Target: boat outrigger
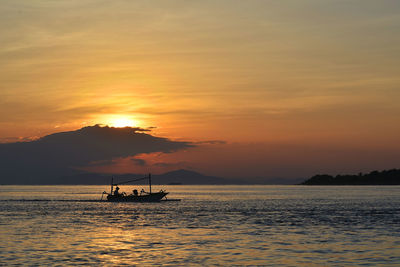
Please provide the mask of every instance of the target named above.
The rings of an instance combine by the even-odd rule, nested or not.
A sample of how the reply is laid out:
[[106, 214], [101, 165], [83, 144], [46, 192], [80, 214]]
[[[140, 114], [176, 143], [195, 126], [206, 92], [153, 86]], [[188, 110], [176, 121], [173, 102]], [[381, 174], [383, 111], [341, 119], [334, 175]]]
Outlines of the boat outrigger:
[[[162, 190], [158, 192], [153, 193], [151, 186], [151, 174], [145, 177], [117, 183], [113, 183], [113, 177], [111, 180], [111, 191], [112, 192], [108, 193], [104, 191], [101, 199], [103, 199], [103, 195], [107, 194], [107, 201], [112, 202], [159, 202], [163, 200], [161, 199], [167, 200], [165, 196], [169, 193]], [[135, 189], [133, 190], [132, 194], [127, 195], [125, 192], [120, 193], [118, 185], [125, 184], [132, 182], [143, 180], [146, 180], [147, 178], [149, 185], [149, 192], [146, 192], [142, 189], [140, 193]], [[113, 189], [115, 185], [115, 190]]]

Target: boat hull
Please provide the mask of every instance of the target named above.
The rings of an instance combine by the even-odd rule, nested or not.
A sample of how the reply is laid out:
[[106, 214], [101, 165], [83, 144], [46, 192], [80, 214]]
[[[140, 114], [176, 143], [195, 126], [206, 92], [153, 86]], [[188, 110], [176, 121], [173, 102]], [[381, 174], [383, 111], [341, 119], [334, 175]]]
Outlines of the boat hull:
[[151, 193], [143, 195], [117, 195], [119, 196], [107, 194], [107, 201], [112, 202], [159, 202], [169, 193], [167, 192], [159, 192], [155, 193]]

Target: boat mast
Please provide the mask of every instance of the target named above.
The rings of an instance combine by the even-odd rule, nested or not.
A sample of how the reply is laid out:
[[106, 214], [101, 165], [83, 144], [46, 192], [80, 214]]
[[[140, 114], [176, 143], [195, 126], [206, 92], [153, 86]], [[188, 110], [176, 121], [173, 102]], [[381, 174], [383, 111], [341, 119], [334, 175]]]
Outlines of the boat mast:
[[113, 192], [113, 176], [111, 179], [111, 194], [110, 192], [111, 196]]
[[150, 195], [152, 191], [151, 190], [151, 175], [149, 172], [149, 181]]

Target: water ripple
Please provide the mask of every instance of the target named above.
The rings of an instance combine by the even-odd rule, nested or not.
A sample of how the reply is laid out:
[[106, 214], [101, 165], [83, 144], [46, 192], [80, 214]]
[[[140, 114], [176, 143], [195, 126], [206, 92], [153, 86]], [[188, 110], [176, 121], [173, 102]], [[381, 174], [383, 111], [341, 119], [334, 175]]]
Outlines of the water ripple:
[[[374, 187], [322, 187], [317, 192], [315, 187], [238, 186], [194, 187], [171, 187], [171, 191], [184, 201], [161, 203], [109, 203], [96, 200], [104, 188], [99, 186], [77, 187], [37, 187], [30, 188], [14, 186], [2, 188], [0, 196], [0, 265], [31, 265], [46, 266], [61, 265], [164, 265], [168, 266], [205, 265], [282, 265], [286, 266], [309, 265], [334, 265], [339, 266], [370, 265], [394, 265], [400, 262], [400, 187], [381, 187], [378, 195]], [[32, 193], [28, 198], [26, 192]], [[45, 191], [46, 198], [41, 197]], [[205, 191], [213, 192], [207, 195]]]

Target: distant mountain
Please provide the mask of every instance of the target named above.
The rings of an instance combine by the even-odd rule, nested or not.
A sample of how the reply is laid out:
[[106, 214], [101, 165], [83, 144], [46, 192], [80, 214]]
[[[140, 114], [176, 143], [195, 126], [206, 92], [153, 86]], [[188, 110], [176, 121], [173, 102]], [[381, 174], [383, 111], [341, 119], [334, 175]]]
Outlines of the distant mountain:
[[[152, 175], [152, 183], [155, 184], [171, 184], [170, 183], [187, 185], [200, 184], [244, 184], [246, 183], [240, 180], [221, 178], [220, 177], [208, 176], [195, 172], [181, 169], [162, 174]], [[59, 179], [54, 179], [50, 184], [86, 184], [90, 185], [101, 184], [110, 184], [111, 178], [112, 176], [115, 184], [116, 183], [143, 177], [148, 174], [109, 174], [87, 173], [75, 174], [77, 175], [64, 176]], [[30, 184], [49, 184], [47, 181], [42, 182], [27, 183]], [[140, 184], [147, 183], [147, 181], [139, 181], [135, 184]], [[8, 184], [22, 184], [10, 181]]]
[[[152, 174], [152, 184], [164, 184], [201, 185], [216, 185], [231, 184], [235, 185], [248, 184], [282, 185], [291, 185], [298, 184], [305, 179], [298, 178], [296, 179], [272, 178], [268, 179], [269, 178], [243, 179], [235, 179], [212, 176], [205, 175], [197, 172], [183, 169], [179, 169], [161, 174]], [[130, 180], [146, 176], [148, 174], [107, 174], [85, 173], [67, 177], [63, 177], [60, 181], [63, 181], [63, 184], [109, 184], [112, 176], [115, 182]], [[147, 182], [140, 181], [136, 184], [142, 184]], [[62, 185], [62, 182], [57, 183]]]
[[[233, 179], [204, 175], [200, 173], [183, 169], [176, 170], [162, 174], [156, 174], [152, 175], [152, 184], [171, 184], [194, 185], [213, 185], [234, 184], [238, 185], [243, 184], [295, 184], [299, 180], [277, 179], [259, 179], [255, 180]], [[125, 174], [107, 174], [91, 173], [85, 172], [87, 173], [81, 173], [61, 176], [56, 179], [42, 179], [22, 180], [2, 179], [1, 184], [32, 184], [75, 185], [106, 185], [110, 184], [112, 176], [115, 184], [116, 183], [143, 177], [148, 174], [135, 174], [131, 173]], [[146, 184], [148, 181], [139, 181], [135, 184]]]
[[236, 180], [212, 176], [208, 176], [201, 174], [197, 172], [181, 169], [177, 170], [158, 175], [154, 175], [154, 179], [155, 183], [164, 184], [172, 183], [191, 184], [244, 184], [244, 182], [240, 180]]
[[339, 175], [335, 176], [327, 175], [316, 175], [300, 184], [307, 185], [400, 185], [400, 169], [393, 169], [391, 170], [377, 171], [373, 171], [367, 174], [349, 175]]

